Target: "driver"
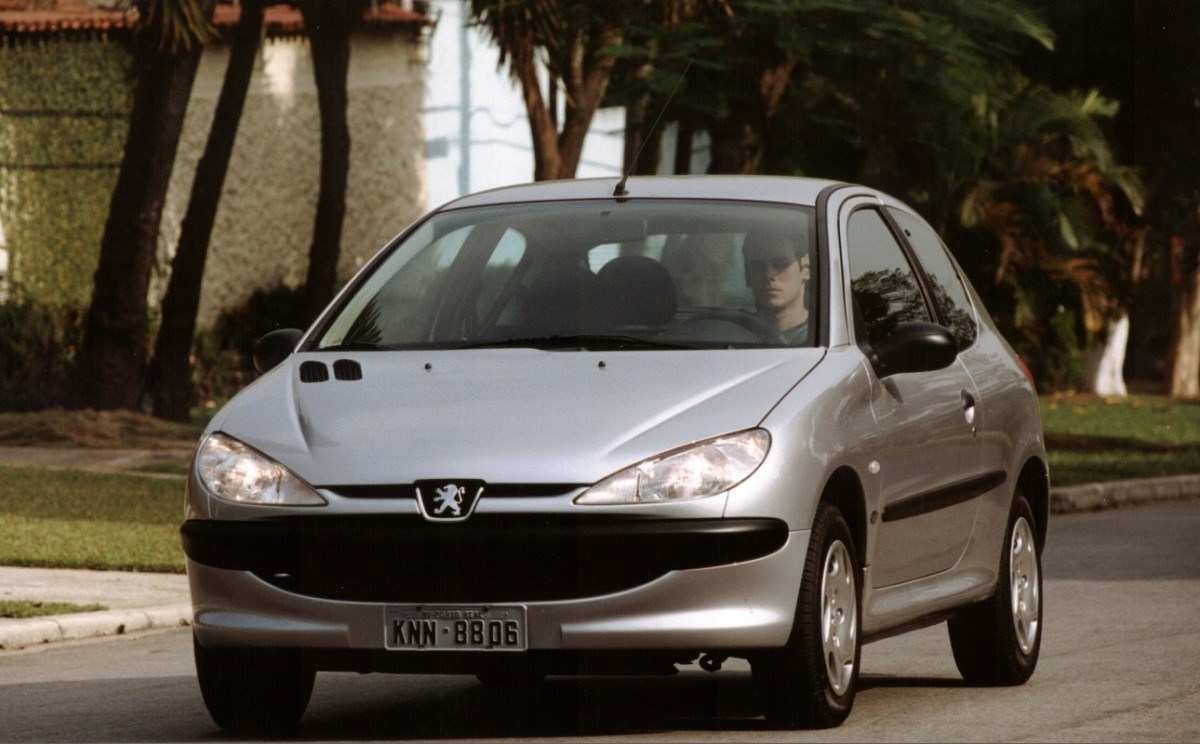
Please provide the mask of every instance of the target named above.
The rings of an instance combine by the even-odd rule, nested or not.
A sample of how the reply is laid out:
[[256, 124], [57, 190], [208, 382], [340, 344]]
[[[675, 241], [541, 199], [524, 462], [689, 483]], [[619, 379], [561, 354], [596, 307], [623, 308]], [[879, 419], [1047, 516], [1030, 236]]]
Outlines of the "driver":
[[810, 257], [807, 245], [795, 235], [782, 231], [756, 231], [747, 235], [743, 247], [743, 256], [747, 281], [754, 295], [759, 314], [774, 326], [782, 343], [793, 346], [806, 344], [809, 339], [809, 312], [806, 299], [806, 290], [810, 275]]

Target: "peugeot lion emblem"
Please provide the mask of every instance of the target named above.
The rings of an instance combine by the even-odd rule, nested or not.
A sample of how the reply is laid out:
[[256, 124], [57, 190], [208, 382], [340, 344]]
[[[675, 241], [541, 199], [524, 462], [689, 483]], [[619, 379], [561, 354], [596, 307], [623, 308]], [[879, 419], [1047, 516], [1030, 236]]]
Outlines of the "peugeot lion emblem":
[[461, 480], [447, 481], [422, 480], [415, 483], [418, 505], [424, 518], [431, 521], [461, 521], [469, 517], [477, 503], [484, 487], [483, 481], [475, 480]]

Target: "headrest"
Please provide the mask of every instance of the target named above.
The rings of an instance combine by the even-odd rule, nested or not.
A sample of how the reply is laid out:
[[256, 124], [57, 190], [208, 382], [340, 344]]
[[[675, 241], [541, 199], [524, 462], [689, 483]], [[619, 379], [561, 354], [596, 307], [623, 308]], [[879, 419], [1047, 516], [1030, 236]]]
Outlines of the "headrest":
[[613, 325], [662, 325], [671, 321], [674, 317], [677, 301], [675, 284], [668, 271], [656, 260], [643, 256], [621, 256], [607, 263], [598, 273], [598, 296], [603, 309], [603, 320]]

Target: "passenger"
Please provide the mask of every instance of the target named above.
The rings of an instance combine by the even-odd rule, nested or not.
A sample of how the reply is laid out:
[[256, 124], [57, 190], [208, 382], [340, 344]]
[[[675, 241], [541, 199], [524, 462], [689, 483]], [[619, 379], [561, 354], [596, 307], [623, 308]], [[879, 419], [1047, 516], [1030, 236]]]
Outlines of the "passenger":
[[809, 342], [809, 313], [807, 297], [807, 285], [810, 278], [810, 258], [808, 246], [797, 237], [781, 232], [757, 232], [748, 234], [742, 247], [747, 281], [754, 294], [759, 314], [777, 330], [780, 342], [786, 345], [803, 345]]

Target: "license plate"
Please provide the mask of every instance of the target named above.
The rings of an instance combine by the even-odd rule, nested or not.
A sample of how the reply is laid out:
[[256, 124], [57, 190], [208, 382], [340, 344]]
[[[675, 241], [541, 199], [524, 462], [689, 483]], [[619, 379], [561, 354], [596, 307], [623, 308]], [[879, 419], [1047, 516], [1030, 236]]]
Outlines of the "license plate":
[[386, 606], [384, 621], [385, 648], [392, 650], [442, 650], [521, 651], [526, 649], [526, 608], [522, 606], [412, 606]]

